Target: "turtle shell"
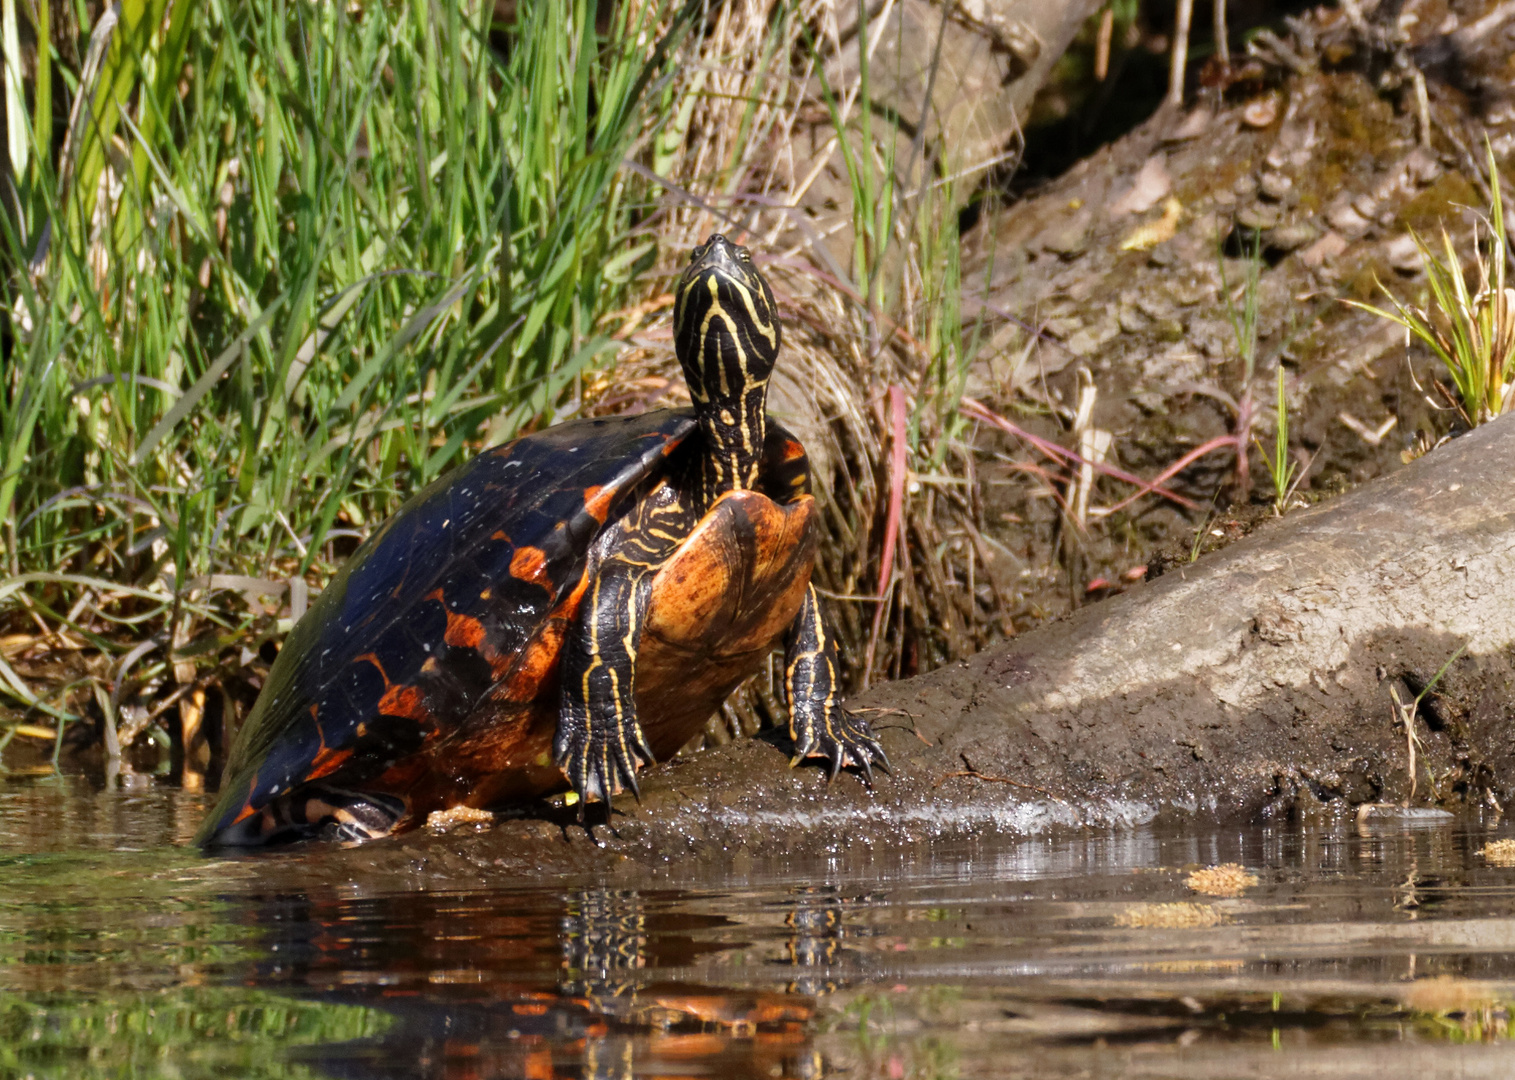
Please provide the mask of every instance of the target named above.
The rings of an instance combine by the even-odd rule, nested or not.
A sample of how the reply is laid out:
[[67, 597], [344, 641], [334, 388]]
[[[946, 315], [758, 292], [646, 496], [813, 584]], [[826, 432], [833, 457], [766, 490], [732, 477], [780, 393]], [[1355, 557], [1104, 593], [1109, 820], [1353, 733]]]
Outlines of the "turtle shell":
[[447, 742], [488, 697], [531, 703], [558, 672], [529, 648], [555, 619], [566, 626], [575, 612], [589, 548], [606, 523], [618, 517], [641, 484], [661, 472], [668, 457], [697, 427], [692, 410], [663, 410], [635, 416], [570, 421], [486, 451], [418, 492], [358, 549], [288, 636], [228, 759], [220, 799], [195, 839], [207, 842], [285, 793], [317, 779], [335, 789], [404, 790], [413, 781], [406, 768], [427, 743]]

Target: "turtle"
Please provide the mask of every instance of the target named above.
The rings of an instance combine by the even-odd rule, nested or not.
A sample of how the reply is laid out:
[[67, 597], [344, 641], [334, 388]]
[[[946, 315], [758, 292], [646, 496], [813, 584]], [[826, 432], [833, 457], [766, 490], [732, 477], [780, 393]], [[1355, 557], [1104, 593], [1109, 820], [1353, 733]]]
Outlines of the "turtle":
[[794, 764], [819, 756], [832, 778], [852, 766], [871, 787], [875, 765], [888, 772], [888, 758], [866, 722], [842, 704], [837, 645], [811, 580], [820, 530], [808, 459], [801, 442], [766, 412], [767, 385], [782, 342], [772, 290], [746, 249], [715, 233], [694, 249], [674, 294], [674, 342], [694, 407], [564, 422], [482, 452], [416, 493], [360, 546], [289, 634], [228, 754], [220, 795], [195, 837], [202, 846], [249, 846], [314, 837], [356, 843], [423, 825], [434, 812], [526, 802], [571, 790], [585, 806], [638, 788], [637, 771], [678, 751], [782, 642]]

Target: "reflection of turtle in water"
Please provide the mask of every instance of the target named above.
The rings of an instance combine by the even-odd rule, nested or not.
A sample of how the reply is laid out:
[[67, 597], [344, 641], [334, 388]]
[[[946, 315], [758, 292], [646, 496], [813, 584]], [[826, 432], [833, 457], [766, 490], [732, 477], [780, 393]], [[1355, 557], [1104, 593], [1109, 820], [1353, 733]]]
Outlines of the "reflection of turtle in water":
[[819, 530], [803, 446], [765, 413], [767, 384], [781, 341], [774, 298], [747, 251], [716, 235], [695, 250], [675, 293], [675, 339], [695, 408], [565, 423], [481, 454], [417, 494], [356, 553], [291, 634], [229, 756], [221, 797], [196, 837], [199, 843], [247, 845], [317, 835], [360, 840], [415, 826], [434, 811], [541, 796], [570, 786], [586, 801], [637, 787], [636, 770], [679, 749], [782, 638], [796, 758], [823, 757], [837, 770], [888, 763], [864, 721], [846, 712], [838, 699], [836, 652], [810, 581]]

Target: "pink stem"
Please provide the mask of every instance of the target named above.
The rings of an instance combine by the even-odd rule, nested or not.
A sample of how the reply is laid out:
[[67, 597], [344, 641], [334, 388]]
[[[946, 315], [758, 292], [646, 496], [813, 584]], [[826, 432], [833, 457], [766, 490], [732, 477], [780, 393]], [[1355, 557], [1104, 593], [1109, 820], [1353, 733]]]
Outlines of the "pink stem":
[[[1030, 443], [1045, 454], [1076, 464], [1089, 465], [1098, 471], [1113, 478], [1136, 486], [1140, 489], [1128, 502], [1147, 494], [1157, 494], [1189, 509], [1198, 509], [1198, 504], [1159, 485], [1182, 467], [1172, 468], [1157, 479], [1150, 482], [1128, 472], [1101, 462], [1090, 462], [1077, 453], [1048, 440], [1042, 439], [992, 411], [974, 399], [963, 396], [959, 405], [966, 414], [993, 425]], [[1235, 441], [1229, 435], [1225, 441]]]
[[890, 586], [897, 540], [900, 531], [907, 470], [906, 420], [906, 399], [903, 387], [894, 384], [889, 390], [891, 445], [889, 476], [889, 501], [884, 532], [877, 592], [878, 600], [865, 659], [865, 680], [871, 673], [887, 605], [884, 601]]

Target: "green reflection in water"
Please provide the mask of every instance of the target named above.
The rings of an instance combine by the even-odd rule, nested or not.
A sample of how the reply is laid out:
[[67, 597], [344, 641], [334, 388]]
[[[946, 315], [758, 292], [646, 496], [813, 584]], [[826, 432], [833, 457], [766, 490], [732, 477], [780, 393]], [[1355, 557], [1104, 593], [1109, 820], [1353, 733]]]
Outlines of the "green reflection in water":
[[254, 1078], [300, 1078], [320, 1075], [289, 1056], [290, 1048], [344, 1042], [382, 1034], [392, 1023], [389, 1014], [370, 1008], [299, 1000], [252, 989], [187, 986], [150, 994], [54, 995], [21, 997], [0, 993], [0, 1080], [33, 1076], [84, 1078], [152, 1075], [182, 1078], [231, 1075]]

